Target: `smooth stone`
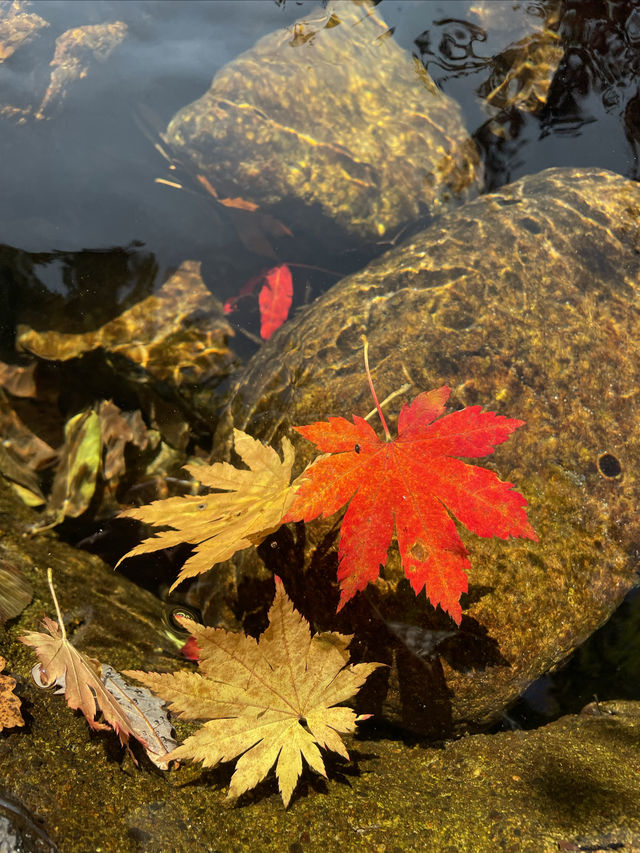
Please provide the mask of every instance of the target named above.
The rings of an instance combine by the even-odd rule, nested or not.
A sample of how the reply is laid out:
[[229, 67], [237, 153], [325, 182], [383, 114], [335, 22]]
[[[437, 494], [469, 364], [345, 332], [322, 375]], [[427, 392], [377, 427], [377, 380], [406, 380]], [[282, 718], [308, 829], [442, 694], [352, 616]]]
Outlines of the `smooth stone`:
[[[575, 168], [546, 170], [469, 203], [337, 285], [287, 323], [256, 354], [238, 378], [214, 444], [216, 459], [228, 448], [231, 424], [277, 447], [283, 434], [293, 439], [299, 456], [298, 470], [315, 456], [312, 447], [289, 428], [334, 416], [366, 415], [373, 407], [363, 367], [362, 334], [368, 335], [374, 382], [380, 399], [408, 385], [386, 408], [393, 432], [399, 407], [420, 392], [446, 384], [452, 387], [451, 408], [476, 404], [527, 423], [483, 463], [524, 494], [539, 541], [484, 539], [462, 533], [473, 567], [460, 630], [448, 638], [433, 632], [454, 630], [453, 622], [411, 591], [402, 575], [394, 545], [380, 581], [355, 597], [336, 618], [336, 572], [339, 516], [280, 529], [258, 551], [268, 569], [281, 575], [294, 602], [317, 628], [356, 632], [359, 656], [392, 664], [389, 683], [379, 676], [379, 700], [394, 721], [436, 735], [482, 728], [497, 720], [534, 679], [557, 666], [607, 619], [637, 580], [640, 528], [637, 463], [640, 453], [637, 401], [640, 384], [640, 185], [607, 171]], [[236, 556], [237, 586], [264, 565], [250, 549]]]
[[422, 216], [441, 212], [476, 194], [482, 186], [482, 170], [475, 146], [464, 127], [460, 106], [437, 89], [420, 62], [396, 44], [388, 26], [371, 3], [332, 2], [289, 27], [267, 35], [217, 73], [207, 94], [179, 111], [167, 127], [167, 139], [177, 157], [213, 184], [218, 196], [241, 197], [280, 217], [298, 236], [301, 231], [311, 232], [315, 240], [327, 244], [340, 237], [377, 241]]

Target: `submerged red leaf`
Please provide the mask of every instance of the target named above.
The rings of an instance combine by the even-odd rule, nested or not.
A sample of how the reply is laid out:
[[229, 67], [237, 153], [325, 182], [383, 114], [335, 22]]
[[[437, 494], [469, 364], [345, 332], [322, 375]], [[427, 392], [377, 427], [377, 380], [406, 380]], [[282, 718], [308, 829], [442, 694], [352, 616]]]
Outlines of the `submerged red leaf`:
[[231, 313], [237, 309], [238, 303], [243, 298], [252, 294], [256, 288], [264, 279], [265, 275], [264, 270], [257, 275], [252, 277], [246, 281], [235, 296], [229, 297], [225, 300], [223, 308], [225, 314]]
[[284, 264], [268, 271], [265, 276], [265, 283], [259, 292], [259, 302], [261, 321], [261, 337], [266, 340], [286, 321], [292, 303], [293, 291], [292, 277], [289, 267]]
[[467, 590], [468, 554], [457, 531], [452, 515], [472, 532], [484, 537], [520, 537], [538, 540], [526, 516], [526, 499], [491, 471], [459, 460], [451, 456], [479, 457], [489, 454], [525, 422], [482, 411], [478, 405], [442, 416], [451, 389], [444, 387], [421, 394], [400, 410], [397, 439], [382, 441], [364, 419], [354, 416], [352, 423], [341, 417], [294, 428], [326, 454], [308, 468], [284, 521], [311, 520], [321, 515], [328, 516], [349, 503], [340, 531], [338, 578], [342, 589], [338, 610], [369, 583], [378, 578], [380, 566], [385, 564], [394, 526], [404, 571], [417, 595], [423, 587], [434, 606], [440, 605], [459, 624], [461, 620], [460, 595]]

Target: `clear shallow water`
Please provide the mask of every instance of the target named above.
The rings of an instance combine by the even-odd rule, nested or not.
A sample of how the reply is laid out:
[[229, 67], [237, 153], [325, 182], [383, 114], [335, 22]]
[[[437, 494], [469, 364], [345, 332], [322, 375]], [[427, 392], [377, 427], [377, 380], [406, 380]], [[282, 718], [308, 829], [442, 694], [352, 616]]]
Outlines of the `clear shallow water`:
[[[34, 2], [31, 8], [51, 25], [0, 66], [0, 89], [3, 103], [21, 107], [39, 104], [47, 85], [56, 37], [70, 27], [120, 20], [127, 24], [129, 34], [104, 63], [93, 62], [85, 79], [70, 84], [64, 101], [44, 121], [2, 122], [3, 203], [0, 212], [1, 242], [30, 252], [75, 251], [140, 243], [157, 258], [160, 273], [188, 257], [215, 262], [215, 254], [230, 241], [230, 233], [214, 219], [206, 194], [174, 190], [153, 182], [156, 177], [170, 178], [166, 162], [152, 146], [177, 109], [204, 94], [217, 70], [274, 28], [288, 26], [315, 7], [313, 3], [253, 1], [163, 2]], [[609, 69], [601, 43], [588, 51], [575, 49], [585, 67], [567, 71], [565, 83], [578, 82], [581, 89], [540, 119], [523, 113], [517, 139], [490, 167], [487, 182], [491, 187], [553, 165], [596, 165], [634, 176], [636, 157], [622, 113], [633, 94], [633, 64], [617, 54], [617, 73]], [[481, 20], [471, 0], [404, 2], [384, 0], [378, 8], [401, 46], [422, 58], [437, 84], [461, 104], [469, 132], [477, 132], [488, 118], [474, 90], [489, 72], [493, 55], [526, 33], [540, 18], [542, 3], [490, 3], [505, 10], [499, 15], [493, 10], [489, 23], [495, 24], [481, 39], [473, 38]], [[609, 95], [606, 107], [600, 90], [606, 86]], [[55, 274], [46, 283], [55, 288]], [[627, 36], [626, 50], [634, 48]]]
[[[171, 179], [172, 173], [153, 143], [176, 111], [206, 91], [216, 71], [272, 29], [289, 25], [315, 7], [313, 3], [242, 2], [34, 3], [31, 9], [51, 23], [49, 28], [0, 67], [4, 104], [37, 107], [47, 86], [56, 37], [70, 27], [119, 20], [126, 22], [129, 35], [106, 62], [90, 66], [86, 79], [70, 84], [65, 98], [45, 121], [2, 119], [3, 203], [0, 210], [0, 242], [28, 253], [67, 252], [65, 258], [39, 265], [38, 273], [45, 288], [66, 296], [85, 295], [89, 301], [103, 300], [113, 312], [135, 289], [138, 276], [150, 276], [156, 286], [163, 282], [167, 271], [187, 258], [202, 260], [204, 280], [221, 299], [236, 291], [247, 276], [247, 257], [228, 224], [215, 215], [206, 193], [156, 184], [155, 178]], [[492, 68], [492, 56], [529, 32], [527, 19], [539, 20], [541, 4], [529, 3], [513, 13], [513, 3], [492, 3], [504, 12], [481, 32], [473, 2], [383, 2], [378, 7], [400, 45], [420, 57], [439, 86], [462, 105], [468, 131], [475, 134], [486, 155], [488, 188], [553, 165], [597, 165], [634, 178], [637, 174], [635, 106], [637, 61], [633, 4], [615, 4], [608, 24], [598, 23], [592, 4], [583, 4], [581, 14], [571, 12], [580, 4], [565, 3], [563, 21], [566, 42], [574, 45], [555, 77], [548, 105], [537, 115], [516, 111], [511, 117], [514, 132], [507, 145], [495, 145], [485, 127], [488, 117], [475, 91]], [[141, 264], [117, 265], [121, 247], [128, 247]], [[351, 257], [340, 271], [347, 272], [355, 261]], [[617, 696], [615, 683], [608, 686], [609, 695]], [[607, 674], [619, 664], [609, 660]], [[226, 275], [213, 274], [223, 264]]]

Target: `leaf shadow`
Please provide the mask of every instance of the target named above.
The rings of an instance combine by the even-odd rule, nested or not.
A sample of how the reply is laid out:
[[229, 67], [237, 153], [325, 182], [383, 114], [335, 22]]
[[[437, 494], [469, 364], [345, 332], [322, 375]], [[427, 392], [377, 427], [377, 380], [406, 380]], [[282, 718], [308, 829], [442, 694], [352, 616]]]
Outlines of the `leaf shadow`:
[[[309, 549], [308, 533], [302, 523], [281, 528], [259, 547], [259, 552], [268, 569], [280, 575], [295, 606], [309, 620], [314, 631], [331, 630], [354, 635], [350, 648], [352, 662], [377, 661], [388, 666], [373, 673], [361, 689], [355, 702], [358, 712], [392, 717], [408, 729], [435, 740], [447, 737], [453, 730], [451, 697], [442, 662], [458, 672], [467, 673], [497, 666], [510, 667], [497, 642], [483, 625], [471, 616], [464, 615], [458, 627], [446, 613], [428, 603], [424, 590], [417, 597], [405, 577], [391, 585], [370, 585], [336, 614], [340, 594], [337, 579], [337, 546], [341, 517], [315, 525], [311, 559], [305, 557]], [[478, 600], [491, 591], [489, 587], [476, 586], [468, 593], [467, 604]]]

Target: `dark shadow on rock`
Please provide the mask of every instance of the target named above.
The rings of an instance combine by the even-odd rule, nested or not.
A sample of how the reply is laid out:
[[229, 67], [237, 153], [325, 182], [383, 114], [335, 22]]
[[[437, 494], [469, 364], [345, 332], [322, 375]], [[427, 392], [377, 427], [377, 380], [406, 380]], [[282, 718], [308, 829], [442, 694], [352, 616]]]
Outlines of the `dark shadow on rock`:
[[[359, 692], [356, 702], [358, 712], [383, 715], [390, 705], [402, 725], [429, 738], [440, 739], [452, 734], [453, 724], [450, 694], [440, 656], [456, 671], [482, 670], [492, 666], [509, 666], [497, 643], [475, 619], [465, 615], [459, 628], [440, 608], [434, 608], [427, 602], [424, 592], [416, 596], [406, 579], [399, 581], [392, 594], [372, 585], [358, 594], [338, 613], [339, 589], [336, 578], [339, 519], [322, 536], [314, 549], [306, 573], [299, 569], [305, 562], [306, 533], [304, 524], [280, 528], [259, 546], [258, 552], [268, 569], [281, 577], [294, 604], [310, 622], [313, 630], [334, 630], [354, 635], [350, 648], [352, 662], [377, 661], [388, 666], [373, 673]], [[488, 592], [488, 588], [473, 588], [470, 597], [475, 600]]]

